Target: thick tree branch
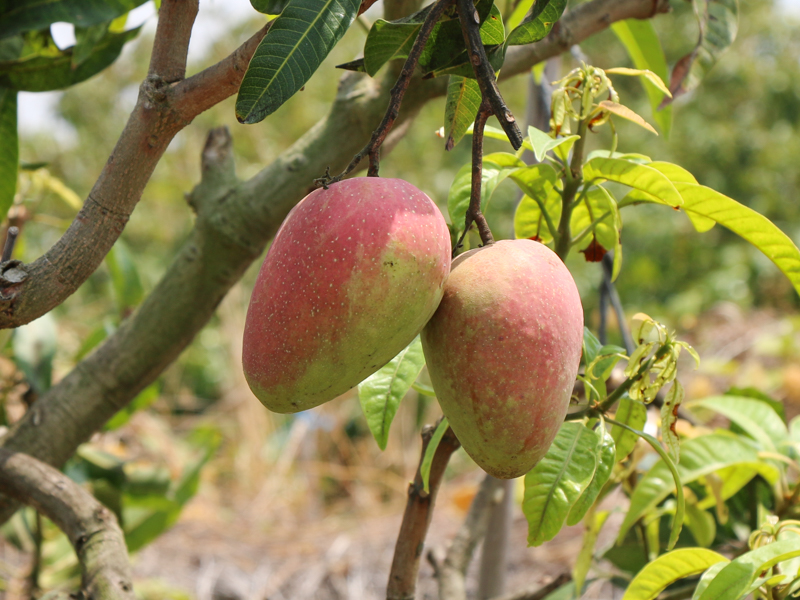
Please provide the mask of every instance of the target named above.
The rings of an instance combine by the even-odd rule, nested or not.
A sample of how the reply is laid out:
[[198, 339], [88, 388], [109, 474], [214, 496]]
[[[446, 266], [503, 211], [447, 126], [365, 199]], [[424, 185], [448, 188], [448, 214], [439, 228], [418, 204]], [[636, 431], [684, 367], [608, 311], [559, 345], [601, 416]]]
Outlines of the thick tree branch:
[[[236, 92], [252, 55], [265, 32], [265, 27], [223, 61], [187, 80], [172, 85], [160, 75], [149, 75], [141, 86], [138, 101], [118, 142], [78, 215], [59, 241], [42, 257], [27, 266], [13, 260], [0, 264], [0, 328], [16, 327], [32, 321], [62, 303], [96, 270], [121, 233], [156, 165], [174, 136], [203, 111]], [[182, 48], [188, 41], [187, 29], [193, 20], [190, 8], [197, 3], [175, 1], [164, 3], [154, 46], [166, 44], [166, 48]], [[156, 60], [155, 51], [151, 70], [158, 74], [163, 68], [176, 74], [179, 63], [185, 66], [185, 57], [179, 60], [164, 56]], [[177, 14], [175, 26], [167, 24], [169, 14]], [[169, 54], [163, 48], [158, 52]]]
[[[260, 253], [290, 209], [310, 191], [312, 180], [329, 165], [334, 170], [345, 168], [348, 158], [360, 149], [384, 114], [391, 82], [384, 85], [355, 73], [346, 73], [330, 113], [270, 165], [247, 182], [234, 184], [226, 193], [203, 195], [199, 188], [193, 194], [198, 212], [197, 224], [160, 282], [141, 306], [113, 335], [43, 396], [1, 441], [0, 445], [26, 453], [52, 465], [61, 466], [83, 442], [162, 373], [206, 323], [223, 297]], [[444, 81], [414, 81], [407, 92], [399, 122], [411, 120], [426, 102], [445, 93]], [[652, 0], [594, 0], [578, 7], [614, 4], [627, 5], [629, 12], [614, 11], [617, 20], [638, 15], [645, 4], [652, 8]], [[0, 496], [0, 523], [10, 516], [16, 504]], [[560, 52], [560, 46], [541, 41], [549, 50], [532, 55], [541, 61]], [[576, 31], [590, 31], [579, 22], [572, 22]], [[8, 316], [0, 315], [0, 325], [10, 326]], [[135, 167], [141, 159], [138, 155], [128, 158]], [[47, 285], [41, 285], [38, 293], [47, 293]]]
[[113, 513], [102, 505], [89, 493], [57, 470], [27, 455], [0, 449], [0, 488], [6, 494], [33, 507], [56, 524], [68, 537], [78, 557], [82, 571], [81, 596], [86, 599], [121, 600], [134, 600], [131, 572], [123, 534]]
[[[424, 492], [421, 474], [418, 467], [414, 480], [409, 486], [407, 503], [397, 540], [387, 588], [387, 600], [411, 600], [415, 598], [416, 583], [425, 540], [432, 517], [433, 508], [438, 490], [446, 467], [451, 455], [461, 446], [449, 426], [437, 447], [432, 463], [429, 478], [429, 494]], [[427, 426], [422, 433], [423, 442], [420, 457], [420, 467], [426, 450], [436, 427]]]
[[185, 77], [189, 43], [195, 19], [197, 15], [200, 0], [163, 0], [160, 7], [156, 34], [148, 72], [148, 76], [158, 78], [168, 83], [180, 81]]
[[502, 497], [498, 497], [498, 492], [502, 492], [501, 481], [486, 474], [470, 506], [466, 519], [453, 540], [444, 560], [437, 570], [437, 574], [439, 593], [439, 600], [466, 600], [466, 574], [477, 544], [485, 537], [491, 509]]

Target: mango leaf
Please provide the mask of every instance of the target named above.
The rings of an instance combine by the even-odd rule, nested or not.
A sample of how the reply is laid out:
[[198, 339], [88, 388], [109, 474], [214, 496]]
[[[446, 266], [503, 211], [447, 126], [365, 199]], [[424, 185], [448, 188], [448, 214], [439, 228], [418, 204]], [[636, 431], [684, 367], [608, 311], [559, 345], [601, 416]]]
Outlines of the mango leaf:
[[468, 129], [475, 119], [482, 100], [480, 89], [477, 80], [454, 75], [449, 78], [446, 98], [445, 113], [446, 150], [451, 150], [463, 137]]
[[693, 51], [681, 58], [674, 66], [670, 82], [671, 98], [664, 98], [661, 106], [666, 106], [676, 98], [696, 88], [714, 65], [720, 56], [735, 40], [738, 30], [738, 0], [696, 0], [695, 8], [700, 28], [699, 40]]
[[581, 549], [575, 561], [575, 565], [572, 571], [573, 580], [577, 589], [582, 589], [588, 572], [591, 567], [594, 556], [594, 550], [599, 534], [611, 511], [601, 511], [596, 513], [590, 513], [586, 519], [586, 527], [583, 538]]
[[707, 569], [700, 578], [696, 586], [691, 600], [698, 600], [709, 584], [716, 576], [730, 561], [727, 559], [724, 561], [718, 562]]
[[[513, 154], [507, 153], [493, 153], [484, 157], [482, 172], [481, 208], [484, 212], [487, 205], [498, 185], [514, 172], [526, 166], [522, 160]], [[447, 204], [451, 222], [459, 231], [463, 231], [466, 212], [468, 208], [471, 190], [471, 164], [467, 163], [459, 170], [449, 192]]]
[[543, 162], [547, 152], [556, 148], [566, 143], [571, 147], [580, 136], [574, 135], [565, 137], [553, 138], [547, 133], [532, 126], [528, 126], [528, 135], [537, 162]]
[[126, 496], [124, 498], [123, 517], [125, 540], [128, 551], [133, 552], [145, 546], [173, 525], [178, 519], [181, 508], [176, 501], [162, 495], [151, 495], [143, 497]]
[[126, 13], [148, 0], [13, 0], [0, 5], [0, 39], [26, 31], [46, 29], [50, 24], [57, 22], [68, 22], [80, 27], [89, 27], [104, 22], [110, 21]]
[[606, 111], [632, 122], [653, 133], [658, 135], [657, 131], [639, 115], [629, 108], [621, 104], [612, 101], [604, 100], [599, 103], [599, 106]]
[[118, 240], [106, 256], [105, 262], [111, 277], [111, 283], [119, 314], [124, 318], [141, 302], [144, 296], [144, 291], [134, 259], [126, 245], [122, 240]]
[[[628, 395], [623, 395], [619, 400], [614, 420], [626, 424], [634, 429], [641, 430], [645, 425], [647, 418], [647, 407], [641, 402], [630, 399]], [[627, 457], [630, 453], [638, 440], [638, 435], [616, 425], [612, 425], [611, 432], [612, 437], [615, 443], [615, 461], [617, 462]]]
[[420, 339], [418, 335], [412, 342], [393, 359], [383, 367], [359, 384], [358, 389], [360, 403], [369, 427], [381, 450], [385, 450], [392, 421], [402, 400], [420, 373], [425, 363]]
[[109, 31], [110, 22], [105, 22], [87, 27], [80, 27], [76, 26], [74, 31], [76, 39], [76, 43], [72, 50], [72, 57], [71, 64], [73, 69], [77, 68], [90, 57], [95, 46], [102, 41]]
[[680, 448], [679, 439], [675, 428], [678, 418], [678, 410], [682, 402], [685, 395], [684, 389], [677, 379], [676, 379], [666, 396], [661, 408], [661, 422], [662, 440], [668, 450], [669, 454], [673, 461], [678, 461], [680, 456]]
[[510, 33], [506, 45], [523, 45], [539, 41], [547, 35], [561, 16], [567, 4], [567, 0], [539, 0], [533, 4], [532, 12]]
[[49, 44], [31, 53], [27, 53], [17, 59], [0, 61], [0, 86], [22, 91], [40, 92], [62, 89], [83, 81], [98, 73], [114, 62], [121, 52], [124, 44], [138, 35], [140, 27], [120, 33], [109, 32], [100, 40], [92, 46], [91, 50], [77, 67], [73, 69], [73, 47], [60, 52]]
[[431, 8], [427, 7], [423, 11], [397, 21], [391, 22], [378, 18], [373, 24], [368, 34], [364, 49], [364, 66], [367, 73], [374, 77], [382, 66], [390, 60], [406, 58], [410, 51], [425, 17]]
[[[530, 10], [535, 0], [520, 0], [515, 6], [513, 11], [506, 21], [506, 26], [510, 32], [518, 27]], [[543, 72], [545, 61], [542, 61], [533, 68], [540, 67]], [[537, 78], [535, 83], [539, 84], [540, 80]]]
[[664, 554], [646, 565], [631, 582], [621, 600], [653, 600], [667, 587], [678, 580], [698, 574], [715, 564], [729, 562], [726, 557], [713, 551], [702, 548], [682, 548]]
[[760, 573], [783, 561], [800, 556], [800, 550], [796, 539], [788, 539], [771, 543], [746, 553], [733, 560], [720, 570], [700, 596], [698, 600], [737, 600], [745, 595], [751, 584]]
[[[662, 82], [667, 80], [668, 74], [668, 69], [665, 56], [656, 32], [651, 20], [629, 19], [613, 23], [611, 27], [614, 32], [626, 49], [633, 63], [637, 69], [648, 70], [655, 74]], [[666, 137], [669, 136], [672, 120], [672, 110], [671, 106], [659, 108], [661, 102], [667, 95], [662, 92], [654, 82], [644, 75], [640, 79], [649, 99], [654, 119]]]
[[622, 224], [616, 201], [608, 190], [600, 186], [593, 186], [586, 192], [581, 194], [581, 202], [574, 207], [570, 222], [571, 230], [576, 238], [593, 226], [594, 228], [591, 233], [585, 236], [579, 245], [586, 248], [594, 239], [607, 250], [611, 249], [615, 250], [614, 265], [612, 271], [612, 279], [615, 279], [621, 266], [622, 254], [620, 239], [620, 232]]
[[259, 122], [276, 110], [303, 87], [347, 30], [355, 18], [360, 5], [360, 0], [290, 0], [289, 4], [275, 21], [257, 48], [245, 74], [237, 98], [235, 112], [240, 123], [250, 124]]
[[17, 91], [0, 87], [0, 138], [4, 142], [0, 146], [0, 219], [4, 219], [13, 202], [16, 191], [19, 157], [19, 147], [17, 127]]
[[[676, 467], [681, 481], [684, 485], [724, 468], [742, 465], [748, 466], [759, 461], [757, 450], [749, 443], [738, 436], [724, 434], [711, 434], [687, 440], [682, 444], [680, 461]], [[630, 507], [621, 527], [619, 535], [620, 541], [632, 525], [674, 491], [674, 484], [667, 466], [662, 459], [656, 463], [639, 481], [631, 497]], [[779, 471], [773, 467], [764, 464], [763, 475], [768, 482], [773, 483], [779, 478]]]
[[586, 182], [598, 183], [603, 180], [614, 181], [645, 192], [665, 204], [677, 208], [683, 206], [683, 200], [675, 185], [660, 171], [647, 165], [638, 164], [622, 159], [596, 157], [586, 163], [583, 168], [583, 177]]
[[[457, 75], [470, 78], [475, 78], [473, 67], [469, 60], [467, 50], [461, 52], [456, 54], [452, 53], [448, 54], [434, 55], [431, 60], [422, 65], [422, 59], [420, 63], [423, 68], [423, 76], [426, 78], [443, 76], [448, 75]], [[505, 59], [506, 46], [502, 44], [491, 46], [484, 45], [489, 63], [496, 73], [500, 71]]]
[[700, 407], [712, 410], [724, 416], [736, 424], [748, 435], [758, 442], [763, 450], [774, 451], [780, 443], [788, 439], [789, 433], [786, 426], [778, 414], [767, 403], [751, 398], [724, 395], [706, 398], [691, 404], [691, 408]]
[[717, 506], [719, 516], [720, 510], [727, 511], [719, 504], [733, 496], [738, 492], [751, 480], [757, 475], [761, 475], [766, 480], [774, 480], [777, 472], [775, 463], [771, 461], [760, 460], [756, 462], [742, 462], [716, 471], [713, 476], [704, 478], [707, 496], [698, 502], [698, 507], [706, 509]]
[[716, 535], [716, 521], [713, 515], [702, 509], [695, 503], [687, 503], [684, 523], [692, 534], [699, 546], [707, 548], [713, 543]]
[[525, 477], [525, 489], [522, 508], [529, 525], [528, 545], [537, 546], [553, 538], [560, 530], [572, 507], [592, 480], [596, 467], [596, 449], [600, 436], [592, 430], [579, 423], [565, 422], [561, 427], [553, 443], [545, 456]]
[[449, 426], [449, 423], [446, 417], [443, 417], [433, 434], [429, 442], [420, 465], [420, 473], [425, 493], [430, 493], [429, 480], [432, 463], [437, 448]]
[[281, 14], [288, 4], [290, 0], [250, 0], [252, 7], [257, 11], [263, 14], [270, 15], [277, 15]]
[[592, 506], [610, 477], [615, 462], [615, 448], [613, 439], [602, 422], [597, 430], [598, 443], [595, 450], [596, 454], [596, 469], [591, 481], [578, 500], [572, 507], [567, 519], [567, 525], [571, 526], [580, 522]]
[[525, 194], [517, 208], [514, 218], [514, 229], [516, 238], [538, 238], [544, 243], [548, 243], [553, 240], [553, 236], [560, 218], [562, 207], [562, 197], [556, 189], [557, 176], [555, 170], [550, 165], [542, 163], [517, 170], [509, 176]]
[[585, 367], [593, 363], [596, 359], [601, 348], [603, 347], [598, 338], [586, 327], [584, 326], [581, 362]]
[[159, 398], [160, 394], [161, 386], [158, 382], [154, 382], [143, 390], [128, 404], [121, 410], [114, 415], [104, 426], [104, 431], [112, 431], [127, 423], [133, 415], [133, 414], [150, 406]]

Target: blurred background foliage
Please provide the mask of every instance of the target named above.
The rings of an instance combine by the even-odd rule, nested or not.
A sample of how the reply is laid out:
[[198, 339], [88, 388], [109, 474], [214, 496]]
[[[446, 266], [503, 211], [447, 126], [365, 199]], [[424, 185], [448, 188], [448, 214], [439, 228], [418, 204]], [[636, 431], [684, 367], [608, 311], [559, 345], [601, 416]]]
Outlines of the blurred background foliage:
[[[401, 406], [387, 452], [381, 455], [368, 433], [354, 394], [297, 418], [268, 414], [251, 395], [242, 376], [239, 356], [244, 315], [260, 260], [226, 298], [216, 316], [168, 371], [135, 402], [149, 409], [120, 429], [133, 411], [116, 419], [108, 433], [93, 441], [94, 451], [107, 453], [105, 462], [87, 449], [69, 466], [76, 478], [94, 469], [110, 469], [103, 492], [112, 504], [137, 495], [135, 474], [148, 467], [174, 507], [185, 503], [181, 485], [220, 447], [204, 475], [215, 503], [232, 506], [238, 491], [252, 497], [250, 506], [276, 527], [280, 506], [298, 502], [315, 515], [345, 498], [355, 510], [369, 499], [397, 506], [416, 461], [418, 426], [435, 418], [439, 408], [422, 396]], [[696, 91], [676, 101], [670, 139], [655, 136], [626, 122], [618, 122], [620, 149], [683, 165], [705, 184], [765, 214], [796, 241], [800, 239], [800, 15], [771, 0], [742, 1], [738, 39]], [[57, 381], [126, 317], [158, 281], [192, 226], [193, 216], [183, 196], [199, 181], [200, 152], [208, 129], [226, 124], [232, 132], [239, 178], [249, 178], [283, 152], [329, 110], [341, 73], [334, 66], [359, 56], [366, 32], [355, 25], [303, 90], [262, 123], [243, 127], [234, 118], [234, 97], [202, 115], [176, 137], [157, 168], [114, 253], [77, 293], [56, 309], [42, 340], [55, 336], [52, 378]], [[721, 300], [741, 311], [772, 309], [780, 316], [779, 325], [752, 340], [772, 355], [797, 356], [799, 323], [788, 316], [799, 304], [790, 284], [763, 255], [719, 226], [704, 234], [695, 233], [686, 217], [654, 205], [626, 209], [623, 237], [624, 262], [617, 286], [628, 313], [643, 311], [672, 326], [691, 332], [701, 320], [712, 323]], [[14, 258], [33, 262], [62, 235], [97, 177], [125, 123], [147, 69], [153, 29], [153, 17], [144, 34], [127, 45], [119, 61], [99, 75], [55, 96], [54, 115], [41, 114], [43, 125], [20, 132], [20, 159], [31, 167], [22, 171], [14, 210], [26, 220]], [[470, 159], [468, 140], [448, 153], [436, 132], [443, 123], [444, 98], [427, 104], [404, 139], [382, 163], [382, 176], [405, 178], [430, 195], [443, 209], [456, 171]], [[654, 21], [670, 64], [691, 50], [698, 28], [688, 1], [673, 0], [673, 12]], [[264, 21], [254, 10], [249, 21], [231, 25], [188, 60], [190, 74], [224, 57]], [[592, 64], [604, 68], [633, 65], [612, 32], [606, 30], [580, 47]], [[589, 326], [595, 327], [600, 268], [577, 254], [568, 261], [582, 292]], [[6, 424], [23, 408], [27, 388], [11, 362], [12, 344], [7, 344], [1, 368]], [[487, 214], [497, 238], [510, 237], [518, 192], [508, 181], [498, 189]], [[637, 79], [615, 78], [623, 102], [653, 122], [647, 99]], [[515, 115], [525, 115], [529, 82], [520, 76], [500, 86]], [[800, 366], [767, 379], [766, 387], [800, 397]], [[289, 472], [294, 459], [304, 459], [304, 482], [278, 495], [278, 478]], [[711, 359], [707, 386], [730, 365], [732, 337]], [[710, 349], [725, 338], [696, 331], [696, 343]], [[225, 8], [216, 1], [200, 4], [222, 19]], [[507, 144], [487, 139], [486, 152], [508, 151]], [[454, 473], [473, 468], [463, 455], [453, 462]], [[611, 141], [599, 133], [588, 149], [608, 147]], [[561, 62], [564, 74], [578, 63], [568, 53]], [[316, 432], [315, 443], [299, 443], [309, 431]], [[364, 490], [352, 484], [359, 476], [369, 481]], [[364, 15], [369, 21], [380, 15], [378, 6]], [[162, 433], [168, 428], [178, 433], [176, 440]], [[178, 517], [171, 511], [161, 529]], [[133, 442], [141, 435], [158, 443]]]

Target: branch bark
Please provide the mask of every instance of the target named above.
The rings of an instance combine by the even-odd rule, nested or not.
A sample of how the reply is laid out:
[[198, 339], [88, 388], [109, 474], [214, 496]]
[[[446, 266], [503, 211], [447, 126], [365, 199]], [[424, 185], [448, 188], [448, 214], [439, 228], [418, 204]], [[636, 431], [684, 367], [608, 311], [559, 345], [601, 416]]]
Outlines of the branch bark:
[[[407, 503], [397, 541], [387, 588], [387, 600], [414, 600], [419, 567], [427, 533], [432, 517], [433, 508], [445, 469], [452, 453], [459, 448], [460, 444], [449, 426], [435, 451], [429, 476], [429, 494], [424, 492], [421, 474], [418, 467], [414, 480], [409, 486]], [[435, 426], [427, 426], [422, 433], [423, 442], [420, 457], [420, 466], [431, 438], [435, 430]]]
[[[223, 297], [261, 252], [291, 208], [312, 189], [311, 181], [329, 167], [335, 172], [346, 167], [347, 160], [363, 146], [383, 116], [392, 82], [380, 83], [353, 73], [345, 74], [330, 112], [274, 162], [248, 181], [230, 183], [225, 187], [199, 185], [192, 194], [198, 215], [194, 229], [157, 286], [141, 306], [113, 335], [46, 393], [0, 442], [0, 446], [24, 452], [55, 466], [61, 466], [82, 443], [164, 371], [206, 323]], [[446, 92], [444, 80], [414, 80], [409, 88], [397, 126], [412, 119], [426, 102]], [[646, 7], [652, 12], [653, 0], [594, 0], [578, 7], [589, 18], [596, 18], [595, 11], [583, 7], [617, 5], [627, 7], [628, 11], [614, 10], [615, 19], [634, 17]], [[538, 61], [559, 54], [561, 46], [546, 39], [539, 43], [546, 49], [529, 54]], [[12, 514], [16, 503], [0, 495], [0, 523]], [[593, 30], [578, 19], [571, 22], [574, 30], [589, 35]], [[526, 72], [533, 62], [522, 68], [522, 63], [516, 62], [518, 72]], [[0, 325], [8, 326], [9, 317], [0, 315]]]
[[8, 495], [33, 507], [52, 521], [66, 534], [75, 550], [81, 565], [82, 575], [81, 592], [85, 600], [134, 600], [131, 572], [124, 537], [113, 513], [102, 505], [89, 493], [57, 470], [29, 456], [0, 449], [0, 488]]
[[189, 39], [198, 1], [169, 0], [162, 5], [149, 73], [140, 87], [138, 100], [114, 149], [79, 213], [63, 236], [45, 255], [27, 266], [13, 260], [0, 264], [0, 329], [16, 327], [32, 321], [62, 303], [96, 270], [123, 230], [160, 158], [175, 135], [203, 111], [236, 92], [250, 58], [267, 29], [262, 29], [224, 61], [187, 80], [183, 80]]

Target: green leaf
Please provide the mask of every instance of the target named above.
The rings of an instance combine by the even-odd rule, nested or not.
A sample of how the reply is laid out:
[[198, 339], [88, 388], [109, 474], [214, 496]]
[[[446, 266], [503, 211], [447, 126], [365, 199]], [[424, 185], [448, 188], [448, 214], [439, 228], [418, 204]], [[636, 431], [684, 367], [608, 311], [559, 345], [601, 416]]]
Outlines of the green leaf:
[[[498, 185], [517, 170], [525, 167], [525, 163], [512, 153], [493, 153], [484, 157], [482, 171], [481, 210], [485, 211], [487, 205]], [[471, 164], [466, 164], [458, 172], [448, 194], [448, 212], [452, 223], [459, 231], [463, 231], [466, 212], [469, 206], [471, 187]]]
[[707, 511], [702, 509], [695, 503], [691, 503], [687, 502], [684, 523], [692, 534], [698, 545], [707, 548], [713, 543], [716, 533], [716, 522], [713, 516]]
[[789, 434], [786, 426], [778, 414], [765, 402], [751, 398], [725, 395], [706, 398], [691, 404], [691, 408], [700, 407], [712, 410], [724, 416], [736, 424], [748, 435], [757, 441], [763, 450], [774, 451], [780, 443], [788, 439]]
[[586, 367], [595, 361], [602, 346], [602, 345], [596, 336], [586, 327], [584, 327], [582, 350], [582, 364]]
[[578, 589], [582, 589], [588, 572], [591, 567], [593, 560], [595, 547], [599, 534], [611, 511], [601, 511], [596, 513], [591, 513], [586, 520], [586, 526], [582, 542], [581, 549], [575, 561], [575, 565], [572, 571], [573, 581]]
[[90, 51], [77, 68], [73, 68], [73, 47], [62, 51], [49, 44], [38, 47], [16, 59], [0, 61], [0, 86], [23, 91], [41, 92], [66, 88], [87, 79], [103, 70], [117, 59], [125, 43], [137, 36], [140, 28], [120, 33], [108, 32], [103, 38], [93, 45]]
[[580, 136], [574, 135], [565, 137], [553, 138], [547, 133], [532, 126], [528, 126], [528, 134], [533, 150], [535, 157], [538, 162], [543, 162], [548, 151], [552, 150], [561, 145], [567, 143], [571, 147]]
[[133, 414], [150, 406], [159, 398], [161, 386], [158, 382], [154, 382], [143, 390], [127, 405], [113, 416], [104, 426], [104, 431], [112, 431], [120, 427], [129, 421]]
[[[624, 423], [634, 429], [641, 430], [646, 422], [647, 418], [647, 407], [641, 402], [630, 399], [626, 394], [619, 401], [614, 419], [619, 422]], [[612, 425], [611, 432], [612, 437], [615, 443], [615, 461], [620, 461], [627, 457], [630, 453], [638, 440], [637, 435], [619, 426]]]
[[570, 511], [567, 521], [567, 525], [574, 525], [581, 521], [596, 500], [609, 478], [615, 463], [615, 447], [613, 439], [602, 423], [597, 430], [598, 443], [595, 450], [596, 454], [596, 469], [591, 481]]
[[567, 0], [539, 0], [534, 3], [532, 12], [509, 34], [507, 45], [523, 45], [539, 41], [547, 35], [561, 16], [567, 4]]
[[0, 39], [26, 31], [46, 29], [50, 24], [57, 22], [68, 22], [80, 27], [88, 27], [112, 20], [126, 13], [148, 0], [11, 0], [0, 5]]
[[4, 219], [13, 203], [16, 191], [19, 157], [19, 147], [17, 127], [17, 92], [6, 88], [0, 88], [0, 138], [3, 142], [0, 146], [0, 220]]
[[[758, 453], [752, 445], [743, 439], [733, 435], [723, 434], [710, 434], [687, 440], [682, 444], [680, 461], [677, 467], [681, 482], [685, 485], [707, 475], [728, 467], [749, 466], [759, 461]], [[639, 481], [631, 497], [631, 504], [620, 530], [619, 539], [622, 539], [631, 526], [673, 492], [675, 488], [667, 466], [662, 460], [657, 462]], [[768, 482], [773, 483], [779, 478], [778, 470], [762, 462], [764, 467], [762, 474]]]
[[480, 34], [482, 43], [486, 46], [491, 46], [503, 44], [505, 40], [505, 31], [501, 13], [498, 7], [492, 3], [489, 15], [481, 25]]
[[766, 481], [773, 481], [777, 478], [778, 470], [774, 462], [770, 461], [759, 460], [758, 462], [743, 462], [715, 471], [713, 481], [706, 478], [705, 484], [707, 496], [698, 502], [698, 507], [705, 509], [713, 507], [720, 501], [729, 499], [742, 489], [745, 485], [757, 475], [761, 475]]
[[446, 150], [451, 150], [463, 137], [475, 119], [482, 100], [480, 89], [477, 80], [454, 75], [449, 77], [445, 110], [445, 124]]
[[71, 63], [73, 69], [78, 67], [90, 57], [94, 48], [107, 34], [109, 30], [110, 22], [105, 22], [87, 27], [75, 27], [75, 31], [76, 43], [72, 50], [72, 59]]
[[713, 579], [703, 593], [699, 596], [699, 600], [738, 600], [743, 597], [753, 581], [760, 573], [785, 560], [800, 556], [800, 550], [796, 539], [789, 539], [774, 542], [741, 555], [726, 565]]
[[432, 466], [432, 462], [439, 444], [442, 438], [449, 427], [449, 423], [446, 417], [443, 417], [433, 434], [429, 442], [420, 465], [420, 473], [425, 493], [430, 493], [429, 484], [430, 471]]
[[347, 30], [355, 18], [360, 5], [360, 0], [290, 0], [289, 4], [274, 22], [256, 50], [242, 81], [236, 103], [236, 116], [241, 123], [250, 124], [259, 122], [276, 110], [303, 87]]
[[381, 450], [385, 450], [392, 421], [402, 400], [420, 373], [425, 363], [420, 339], [418, 335], [412, 342], [393, 359], [383, 367], [359, 384], [358, 389], [359, 399], [369, 427]]
[[720, 56], [735, 40], [738, 30], [738, 0], [699, 0], [695, 6], [700, 27], [700, 37], [696, 46], [692, 51], [677, 62], [673, 70], [670, 82], [670, 87], [673, 97], [664, 99], [662, 105], [668, 104], [676, 98], [696, 88], [714, 65]]
[[726, 559], [725, 561], [721, 561], [709, 567], [703, 574], [698, 582], [696, 587], [692, 596], [692, 600], [698, 600], [709, 584], [713, 579], [730, 561]]
[[666, 446], [670, 457], [675, 462], [679, 461], [680, 453], [680, 448], [679, 439], [677, 433], [674, 429], [678, 419], [678, 410], [683, 400], [685, 393], [683, 387], [676, 379], [666, 396], [661, 408], [661, 422], [662, 440]]
[[[516, 238], [530, 238], [537, 237], [544, 243], [551, 242], [561, 215], [562, 203], [562, 197], [556, 189], [557, 176], [555, 170], [550, 165], [542, 163], [517, 170], [510, 177], [526, 195], [518, 205], [514, 218], [514, 229]], [[548, 217], [551, 224], [548, 226]]]
[[683, 200], [675, 185], [660, 171], [648, 165], [637, 164], [624, 159], [606, 158], [597, 157], [586, 163], [583, 168], [584, 181], [597, 183], [602, 180], [614, 181], [645, 192], [663, 203], [676, 208], [683, 206]]
[[426, 7], [425, 11], [394, 22], [390, 22], [383, 19], [377, 19], [373, 24], [368, 34], [364, 49], [364, 65], [367, 73], [374, 77], [382, 66], [390, 60], [406, 58], [410, 51], [423, 22], [431, 7]]
[[[530, 10], [535, 0], [521, 0], [516, 4], [512, 13], [506, 21], [506, 25], [510, 31], [511, 31], [517, 28]], [[535, 68], [540, 66], [543, 71], [545, 61], [540, 61]], [[537, 84], [541, 82], [536, 79]]]
[[616, 201], [606, 189], [600, 186], [593, 186], [587, 192], [583, 193], [581, 202], [575, 206], [572, 213], [570, 226], [573, 233], [577, 236], [592, 225], [594, 226], [593, 232], [585, 236], [579, 245], [585, 249], [591, 242], [595, 238], [604, 248], [615, 251], [615, 259], [611, 277], [615, 279], [621, 265], [622, 255], [620, 239], [620, 231], [622, 224]]
[[596, 449], [599, 439], [599, 434], [579, 423], [565, 422], [561, 427], [553, 443], [545, 456], [525, 477], [525, 489], [522, 508], [529, 525], [528, 545], [537, 546], [553, 538], [560, 530], [572, 507], [592, 480], [596, 467]]
[[715, 564], [729, 561], [726, 557], [713, 551], [702, 548], [682, 548], [662, 555], [645, 566], [631, 582], [621, 600], [653, 600], [667, 587], [678, 580], [698, 574]]
[[125, 494], [123, 504], [123, 520], [126, 545], [129, 552], [134, 552], [148, 544], [173, 525], [178, 519], [181, 508], [178, 502], [164, 496], [154, 495], [143, 497], [130, 496]]
[[263, 14], [270, 15], [277, 15], [281, 14], [288, 4], [290, 0], [250, 0], [252, 7], [257, 11]]
[[[668, 79], [668, 69], [665, 56], [653, 24], [650, 20], [629, 19], [622, 21], [617, 21], [610, 26], [627, 51], [636, 68], [651, 71], [663, 81]], [[666, 95], [644, 75], [640, 79], [649, 99], [654, 118], [665, 136], [669, 136], [672, 120], [672, 109], [670, 105], [659, 110], [659, 105]]]
[[110, 274], [112, 287], [119, 313], [124, 319], [142, 300], [144, 296], [144, 290], [136, 266], [136, 262], [125, 244], [122, 240], [118, 240], [106, 256], [105, 262]]

